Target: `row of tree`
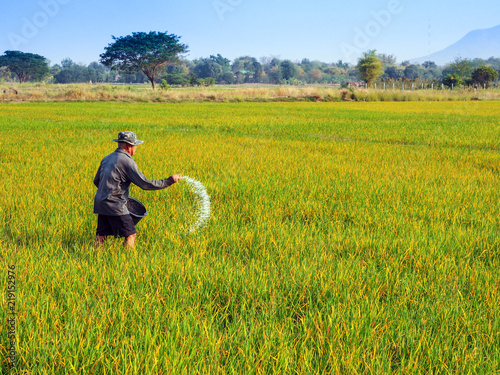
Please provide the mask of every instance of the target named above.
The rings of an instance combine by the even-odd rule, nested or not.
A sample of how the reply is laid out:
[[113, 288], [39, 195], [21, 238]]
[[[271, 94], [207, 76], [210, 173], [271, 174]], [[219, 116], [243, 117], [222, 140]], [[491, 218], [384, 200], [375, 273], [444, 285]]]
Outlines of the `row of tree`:
[[471, 85], [476, 84], [483, 86], [497, 80], [500, 69], [500, 58], [480, 59], [459, 59], [441, 68], [431, 61], [427, 61], [422, 64], [411, 64], [408, 60], [398, 64], [392, 55], [378, 54], [373, 50], [365, 53], [356, 66], [346, 63], [341, 60], [329, 64], [315, 60], [303, 59], [299, 61], [284, 60], [274, 57], [257, 58], [249, 56], [239, 57], [232, 62], [219, 54], [190, 61], [180, 57], [188, 51], [187, 45], [181, 44], [177, 35], [158, 32], [140, 32], [124, 37], [113, 37], [114, 41], [106, 47], [99, 62], [93, 62], [87, 66], [83, 64], [77, 64], [68, 58], [51, 67], [44, 57], [34, 54], [15, 51], [7, 51], [0, 58], [0, 80], [39, 81], [49, 81], [57, 83], [96, 82], [152, 83], [153, 90], [158, 82], [163, 82], [163, 88], [167, 85], [181, 85], [259, 83], [286, 84], [324, 83], [343, 83], [362, 80], [370, 86], [377, 81], [424, 81], [441, 82], [449, 86]]
[[[422, 78], [431, 81], [440, 82], [449, 87], [457, 87], [465, 85], [486, 87], [499, 78], [500, 59], [495, 58], [491, 58], [487, 61], [479, 59], [472, 60], [468, 59], [456, 58], [454, 62], [441, 69], [433, 62], [427, 61], [421, 65], [411, 64], [408, 62], [403, 63], [404, 69], [396, 66], [394, 61], [386, 56], [381, 56], [377, 55], [375, 49], [364, 53], [362, 58], [359, 59], [356, 69], [360, 77], [370, 86], [375, 83], [377, 79], [387, 79], [397, 80], [406, 79], [412, 81]], [[442, 77], [437, 81], [438, 75]], [[496, 70], [493, 66], [497, 66]]]

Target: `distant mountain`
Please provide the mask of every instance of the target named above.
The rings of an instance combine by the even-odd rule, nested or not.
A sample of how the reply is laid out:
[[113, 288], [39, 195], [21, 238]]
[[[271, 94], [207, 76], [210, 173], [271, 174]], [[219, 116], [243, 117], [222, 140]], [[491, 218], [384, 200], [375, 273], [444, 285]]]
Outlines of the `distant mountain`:
[[486, 59], [490, 57], [500, 57], [500, 25], [487, 29], [481, 29], [472, 31], [455, 43], [444, 49], [426, 56], [411, 60], [412, 63], [421, 63], [425, 61], [433, 61], [439, 65], [444, 65], [453, 62], [458, 55], [462, 58], [479, 58]]

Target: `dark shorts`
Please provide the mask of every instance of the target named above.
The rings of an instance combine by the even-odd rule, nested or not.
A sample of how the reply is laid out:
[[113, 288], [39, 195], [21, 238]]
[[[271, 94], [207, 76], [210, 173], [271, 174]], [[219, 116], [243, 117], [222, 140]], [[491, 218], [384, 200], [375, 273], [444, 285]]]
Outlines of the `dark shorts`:
[[131, 216], [130, 215], [114, 216], [110, 216], [98, 214], [98, 223], [96, 231], [96, 236], [108, 236], [112, 235], [116, 237], [127, 237], [136, 233], [135, 225]]

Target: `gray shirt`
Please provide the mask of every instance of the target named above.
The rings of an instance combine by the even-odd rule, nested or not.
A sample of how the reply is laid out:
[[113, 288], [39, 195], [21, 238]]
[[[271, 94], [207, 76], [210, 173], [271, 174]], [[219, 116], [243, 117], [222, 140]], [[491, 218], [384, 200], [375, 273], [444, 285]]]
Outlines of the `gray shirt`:
[[157, 190], [166, 188], [174, 183], [172, 175], [168, 179], [156, 180], [148, 180], [139, 170], [136, 164], [129, 153], [119, 148], [112, 153], [103, 158], [94, 179], [94, 183], [98, 189], [94, 201], [94, 213], [99, 214], [113, 216], [117, 216], [129, 214], [126, 204], [128, 199], [130, 183], [133, 183], [144, 190]]

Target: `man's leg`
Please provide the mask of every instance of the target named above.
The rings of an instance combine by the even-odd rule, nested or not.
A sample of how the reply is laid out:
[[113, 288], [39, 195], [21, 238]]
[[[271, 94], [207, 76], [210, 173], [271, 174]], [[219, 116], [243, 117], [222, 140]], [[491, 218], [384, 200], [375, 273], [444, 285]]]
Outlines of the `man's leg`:
[[113, 232], [109, 222], [109, 220], [107, 216], [99, 214], [98, 217], [98, 222], [96, 230], [96, 234], [94, 244], [97, 247], [103, 245], [107, 238], [107, 236], [112, 235]]
[[135, 245], [135, 241], [136, 235], [135, 233], [131, 235], [130, 235], [125, 238], [124, 246], [127, 247], [133, 248]]
[[94, 243], [95, 246], [99, 246], [103, 244], [104, 244], [104, 241], [105, 243], [107, 237], [105, 236], [96, 235]]
[[98, 215], [98, 227], [96, 231], [96, 235], [95, 242], [96, 246], [103, 244], [105, 242], [108, 235], [113, 235], [116, 237], [124, 237], [125, 239], [124, 245], [127, 247], [133, 248], [135, 244], [135, 239], [136, 235], [135, 226], [132, 217], [129, 215], [113, 216]]

